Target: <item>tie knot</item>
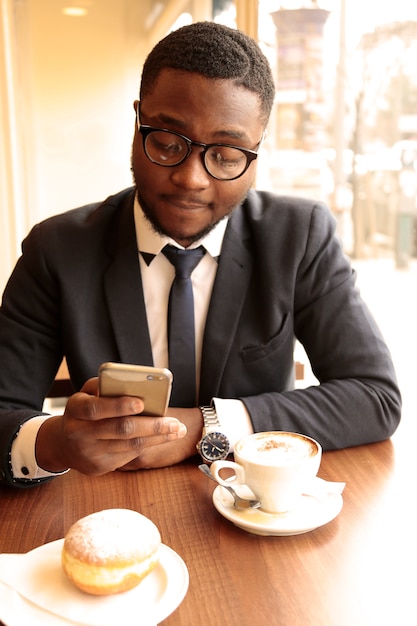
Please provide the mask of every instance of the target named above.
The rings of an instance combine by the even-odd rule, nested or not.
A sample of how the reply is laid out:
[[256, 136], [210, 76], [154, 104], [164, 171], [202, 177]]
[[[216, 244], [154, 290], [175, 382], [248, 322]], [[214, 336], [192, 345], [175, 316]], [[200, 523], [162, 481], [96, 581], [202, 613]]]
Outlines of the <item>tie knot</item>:
[[166, 245], [162, 251], [167, 258], [175, 268], [176, 276], [177, 278], [184, 279], [190, 278], [192, 272], [206, 252], [203, 246], [193, 249], [182, 250], [171, 245]]

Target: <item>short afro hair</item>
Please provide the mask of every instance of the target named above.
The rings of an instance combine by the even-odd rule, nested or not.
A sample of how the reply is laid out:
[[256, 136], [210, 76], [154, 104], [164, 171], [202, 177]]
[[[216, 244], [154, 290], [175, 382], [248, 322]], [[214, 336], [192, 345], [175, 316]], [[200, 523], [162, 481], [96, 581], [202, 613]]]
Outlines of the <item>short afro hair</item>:
[[213, 22], [194, 23], [175, 30], [160, 41], [149, 54], [144, 64], [141, 81], [140, 98], [150, 93], [161, 71], [168, 68], [195, 73], [214, 79], [228, 79], [258, 95], [265, 124], [269, 118], [275, 95], [275, 88], [271, 68], [266, 58], [255, 41], [241, 31]]

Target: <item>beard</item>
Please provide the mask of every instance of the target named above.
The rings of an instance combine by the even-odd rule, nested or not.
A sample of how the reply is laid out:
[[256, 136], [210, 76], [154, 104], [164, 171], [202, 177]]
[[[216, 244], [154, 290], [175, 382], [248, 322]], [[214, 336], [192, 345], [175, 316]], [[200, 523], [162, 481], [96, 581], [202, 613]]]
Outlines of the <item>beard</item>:
[[[164, 227], [160, 222], [152, 207], [147, 204], [142, 195], [140, 189], [140, 185], [138, 182], [133, 165], [133, 157], [131, 163], [131, 170], [133, 179], [136, 189], [136, 193], [137, 199], [148, 222], [157, 234], [171, 238], [175, 240], [182, 239], [182, 237]], [[233, 212], [246, 198], [248, 191], [248, 189], [236, 203], [230, 207], [228, 211], [216, 220], [209, 224], [204, 228], [187, 237], [187, 247], [192, 244], [200, 240], [209, 234], [223, 219], [227, 219]]]

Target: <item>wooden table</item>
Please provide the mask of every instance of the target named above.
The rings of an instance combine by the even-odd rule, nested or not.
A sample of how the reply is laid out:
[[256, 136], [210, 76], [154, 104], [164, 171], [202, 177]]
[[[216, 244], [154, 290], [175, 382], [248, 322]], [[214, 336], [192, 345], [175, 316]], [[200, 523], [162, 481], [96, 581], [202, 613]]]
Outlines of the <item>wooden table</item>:
[[135, 509], [152, 519], [160, 529], [163, 542], [175, 550], [187, 564], [190, 577], [189, 590], [182, 604], [163, 623], [167, 626], [193, 626], [205, 624], [235, 626], [405, 626], [417, 624], [415, 608], [417, 551], [415, 501], [415, 463], [417, 434], [410, 429], [401, 428], [391, 441], [339, 451], [325, 453], [319, 475], [328, 480], [345, 481], [344, 506], [338, 517], [330, 523], [307, 534], [285, 537], [259, 537], [241, 530], [225, 519], [214, 508], [211, 498], [215, 485], [197, 470], [198, 459], [171, 468], [130, 473], [116, 473], [94, 478], [85, 477], [74, 471], [38, 488], [22, 491], [7, 489], [0, 490], [0, 552], [25, 552], [44, 543], [63, 537], [70, 525], [82, 516], [103, 508], [124, 507]]

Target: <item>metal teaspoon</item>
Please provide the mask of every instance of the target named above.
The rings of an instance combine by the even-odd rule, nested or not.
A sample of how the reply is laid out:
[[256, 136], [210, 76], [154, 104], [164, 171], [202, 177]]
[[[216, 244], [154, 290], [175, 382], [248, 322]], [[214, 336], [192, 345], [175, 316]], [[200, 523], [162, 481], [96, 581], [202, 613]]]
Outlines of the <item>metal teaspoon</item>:
[[[261, 506], [261, 502], [255, 499], [246, 499], [239, 496], [231, 486], [219, 485], [226, 489], [230, 492], [234, 499], [234, 507], [239, 510], [245, 510], [249, 508], [258, 508]], [[208, 466], [204, 464], [198, 466], [199, 470], [209, 478], [218, 484], [220, 484], [212, 475]]]

